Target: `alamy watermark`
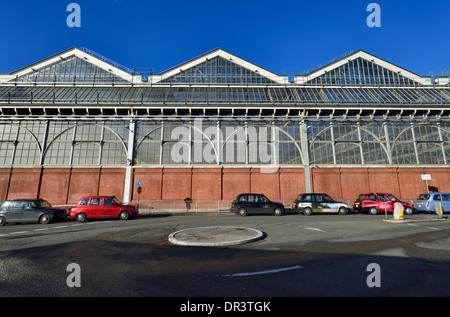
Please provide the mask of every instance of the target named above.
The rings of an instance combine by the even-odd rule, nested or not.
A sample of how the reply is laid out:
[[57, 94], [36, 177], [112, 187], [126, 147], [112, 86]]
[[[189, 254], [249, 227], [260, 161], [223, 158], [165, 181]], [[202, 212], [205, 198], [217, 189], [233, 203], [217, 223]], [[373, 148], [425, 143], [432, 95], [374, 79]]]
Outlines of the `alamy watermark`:
[[71, 28], [76, 27], [81, 27], [81, 8], [79, 4], [75, 3], [70, 3], [69, 5], [68, 3], [66, 10], [67, 12], [71, 12], [67, 17], [66, 22], [67, 26]]
[[235, 126], [219, 127], [218, 125], [204, 124], [203, 119], [195, 119], [193, 125], [189, 126], [179, 126], [172, 129], [169, 142], [175, 142], [171, 148], [170, 157], [173, 162], [179, 164], [209, 164], [214, 163], [218, 164], [225, 163], [234, 164], [257, 165], [261, 165], [261, 172], [266, 173], [274, 172], [278, 169], [279, 161], [279, 151], [280, 129], [275, 126]]
[[66, 270], [67, 272], [71, 272], [68, 276], [66, 280], [66, 282], [67, 286], [71, 288], [76, 287], [78, 288], [81, 287], [81, 269], [79, 264], [75, 263], [71, 263], [67, 266]]
[[381, 268], [379, 264], [375, 263], [369, 263], [366, 269], [367, 272], [371, 272], [367, 277], [366, 279], [366, 283], [368, 287], [372, 288], [377, 287], [377, 288], [381, 287]]
[[381, 8], [379, 4], [375, 3], [371, 3], [367, 6], [366, 10], [367, 12], [371, 12], [368, 16], [366, 20], [366, 22], [367, 26], [371, 28], [376, 27], [381, 27]]

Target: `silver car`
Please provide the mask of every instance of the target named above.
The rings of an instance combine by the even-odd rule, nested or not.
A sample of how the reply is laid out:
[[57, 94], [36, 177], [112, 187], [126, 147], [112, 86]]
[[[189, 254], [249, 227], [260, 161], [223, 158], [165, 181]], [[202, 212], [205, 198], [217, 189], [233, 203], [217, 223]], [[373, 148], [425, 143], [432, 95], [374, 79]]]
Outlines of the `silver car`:
[[4, 225], [8, 223], [38, 222], [46, 224], [52, 221], [56, 221], [64, 219], [67, 217], [67, 213], [65, 209], [53, 208], [46, 200], [40, 199], [16, 199], [12, 200], [8, 200], [2, 203], [0, 207], [0, 225]]

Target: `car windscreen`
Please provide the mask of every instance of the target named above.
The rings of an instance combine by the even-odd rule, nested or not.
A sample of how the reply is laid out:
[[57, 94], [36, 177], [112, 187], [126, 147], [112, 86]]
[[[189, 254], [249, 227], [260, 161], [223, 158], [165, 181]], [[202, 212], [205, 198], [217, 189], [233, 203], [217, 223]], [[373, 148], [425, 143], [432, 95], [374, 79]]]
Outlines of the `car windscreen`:
[[114, 196], [113, 199], [113, 201], [116, 203], [114, 204], [121, 205], [122, 205], [122, 203], [118, 198]]
[[45, 200], [38, 200], [40, 201], [35, 201], [35, 204], [39, 207], [46, 208], [51, 207], [51, 204]]
[[391, 195], [387, 195], [387, 196], [390, 202], [391, 201], [399, 201], [395, 196]]

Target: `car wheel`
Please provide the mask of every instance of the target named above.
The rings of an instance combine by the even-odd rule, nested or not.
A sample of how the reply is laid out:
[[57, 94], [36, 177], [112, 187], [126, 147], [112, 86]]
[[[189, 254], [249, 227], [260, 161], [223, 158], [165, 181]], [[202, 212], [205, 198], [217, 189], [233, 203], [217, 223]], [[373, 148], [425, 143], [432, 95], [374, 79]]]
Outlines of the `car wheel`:
[[50, 221], [50, 216], [45, 214], [43, 215], [39, 218], [39, 222], [42, 224], [48, 224]]
[[76, 220], [79, 222], [83, 222], [86, 221], [86, 215], [83, 213], [78, 213], [76, 216]]
[[274, 215], [279, 216], [281, 216], [283, 213], [282, 209], [278, 207], [274, 209]]
[[348, 210], [348, 209], [344, 207], [340, 207], [338, 211], [338, 212], [340, 215], [344, 215], [347, 214]]
[[0, 217], [0, 226], [4, 226], [6, 223], [6, 218], [4, 217]]
[[246, 216], [247, 214], [247, 210], [245, 208], [241, 208], [238, 210], [238, 214], [241, 216]]
[[312, 213], [312, 209], [310, 207], [306, 207], [303, 212], [304, 215], [311, 215]]
[[122, 211], [121, 213], [120, 211], [119, 218], [121, 220], [128, 220], [129, 218], [129, 213], [126, 211]]
[[413, 209], [409, 207], [408, 206], [405, 210], [405, 213], [408, 215], [412, 215], [413, 213]]
[[371, 207], [369, 210], [369, 214], [374, 215], [378, 214], [378, 209], [375, 207]]

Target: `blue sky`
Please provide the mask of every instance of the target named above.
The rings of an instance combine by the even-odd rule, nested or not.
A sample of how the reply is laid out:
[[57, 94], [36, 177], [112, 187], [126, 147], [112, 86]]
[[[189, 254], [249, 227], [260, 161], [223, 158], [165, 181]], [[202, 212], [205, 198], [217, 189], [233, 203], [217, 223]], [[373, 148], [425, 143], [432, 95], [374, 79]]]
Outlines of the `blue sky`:
[[[86, 47], [128, 67], [152, 67], [158, 73], [218, 47], [278, 74], [282, 74], [284, 69], [311, 69], [349, 51], [361, 49], [420, 75], [428, 76], [430, 70], [438, 71], [450, 68], [450, 39], [449, 24], [450, 0], [425, 1], [421, 0], [325, 0], [319, 1], [285, 0], [280, 1], [252, 0], [203, 1], [191, 0], [180, 1], [124, 0], [56, 0], [22, 1], [2, 0], [0, 6], [0, 73], [9, 73], [72, 47]], [[69, 28], [65, 22], [69, 14], [66, 10], [68, 4], [73, 2], [80, 5], [81, 28]], [[372, 1], [380, 5], [381, 11], [381, 28], [367, 27], [366, 20], [370, 13], [365, 10]]]

